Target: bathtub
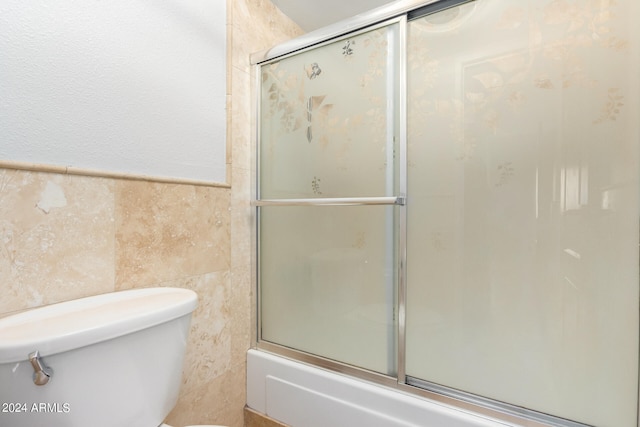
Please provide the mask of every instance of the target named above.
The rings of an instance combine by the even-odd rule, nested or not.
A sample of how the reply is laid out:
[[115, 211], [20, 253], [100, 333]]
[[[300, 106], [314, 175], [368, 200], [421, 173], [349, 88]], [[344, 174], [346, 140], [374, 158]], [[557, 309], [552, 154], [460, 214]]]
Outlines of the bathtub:
[[305, 364], [259, 350], [249, 350], [247, 357], [247, 405], [254, 410], [293, 427], [453, 427], [500, 427], [517, 425], [486, 418], [400, 391]]

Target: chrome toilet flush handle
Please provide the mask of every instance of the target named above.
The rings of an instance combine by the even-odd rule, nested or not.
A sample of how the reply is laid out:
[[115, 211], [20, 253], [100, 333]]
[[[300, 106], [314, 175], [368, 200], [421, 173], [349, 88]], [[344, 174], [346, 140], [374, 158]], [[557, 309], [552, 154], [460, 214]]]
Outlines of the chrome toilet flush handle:
[[49, 367], [45, 366], [40, 356], [39, 351], [36, 351], [29, 354], [29, 360], [34, 370], [33, 379], [34, 384], [41, 386], [46, 385], [49, 381], [52, 375], [53, 375], [53, 371]]

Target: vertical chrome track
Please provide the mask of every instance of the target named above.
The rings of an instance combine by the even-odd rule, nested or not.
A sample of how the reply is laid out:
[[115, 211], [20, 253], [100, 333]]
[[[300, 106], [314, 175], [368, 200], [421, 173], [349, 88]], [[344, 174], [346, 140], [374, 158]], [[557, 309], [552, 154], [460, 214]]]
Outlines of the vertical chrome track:
[[[406, 372], [405, 368], [406, 354], [406, 267], [407, 203], [410, 201], [405, 199], [406, 203], [398, 208], [398, 234], [397, 238], [398, 250], [397, 293], [397, 375], [398, 383], [406, 384]], [[398, 104], [399, 112], [399, 155], [398, 168], [399, 172], [398, 181], [398, 194], [406, 199], [407, 193], [407, 45], [407, 21], [406, 16], [399, 23], [400, 30], [399, 35], [400, 39], [399, 66], [398, 74], [399, 80], [399, 100]]]

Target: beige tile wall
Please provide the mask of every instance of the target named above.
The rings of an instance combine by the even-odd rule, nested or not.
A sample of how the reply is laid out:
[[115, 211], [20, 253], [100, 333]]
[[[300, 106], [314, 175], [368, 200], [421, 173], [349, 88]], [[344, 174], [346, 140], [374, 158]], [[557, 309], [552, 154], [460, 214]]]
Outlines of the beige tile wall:
[[193, 289], [199, 294], [200, 302], [194, 315], [185, 368], [185, 375], [178, 404], [166, 421], [176, 426], [191, 424], [223, 424], [232, 427], [242, 427], [245, 401], [245, 354], [251, 342], [253, 293], [251, 281], [251, 211], [249, 206], [251, 167], [251, 71], [248, 55], [300, 34], [300, 29], [266, 0], [228, 0], [228, 176], [232, 187], [153, 182], [143, 180], [58, 173], [55, 168], [15, 166], [3, 162], [0, 176], [0, 317], [24, 309], [81, 297], [136, 287], [175, 286]]
[[84, 296], [107, 292], [114, 290], [115, 238], [115, 191], [116, 185], [115, 180], [5, 169], [0, 169], [0, 278], [0, 313], [5, 314], [15, 311]]

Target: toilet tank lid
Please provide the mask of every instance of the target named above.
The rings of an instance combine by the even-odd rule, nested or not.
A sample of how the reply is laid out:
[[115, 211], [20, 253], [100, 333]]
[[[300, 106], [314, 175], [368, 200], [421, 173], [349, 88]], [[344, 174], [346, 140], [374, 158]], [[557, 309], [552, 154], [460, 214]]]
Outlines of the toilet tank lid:
[[86, 346], [145, 329], [183, 316], [192, 312], [197, 304], [197, 294], [191, 290], [180, 288], [143, 288], [110, 293], [73, 300], [32, 309], [0, 319], [0, 363], [8, 363], [26, 361], [30, 353], [38, 350], [43, 357]]

